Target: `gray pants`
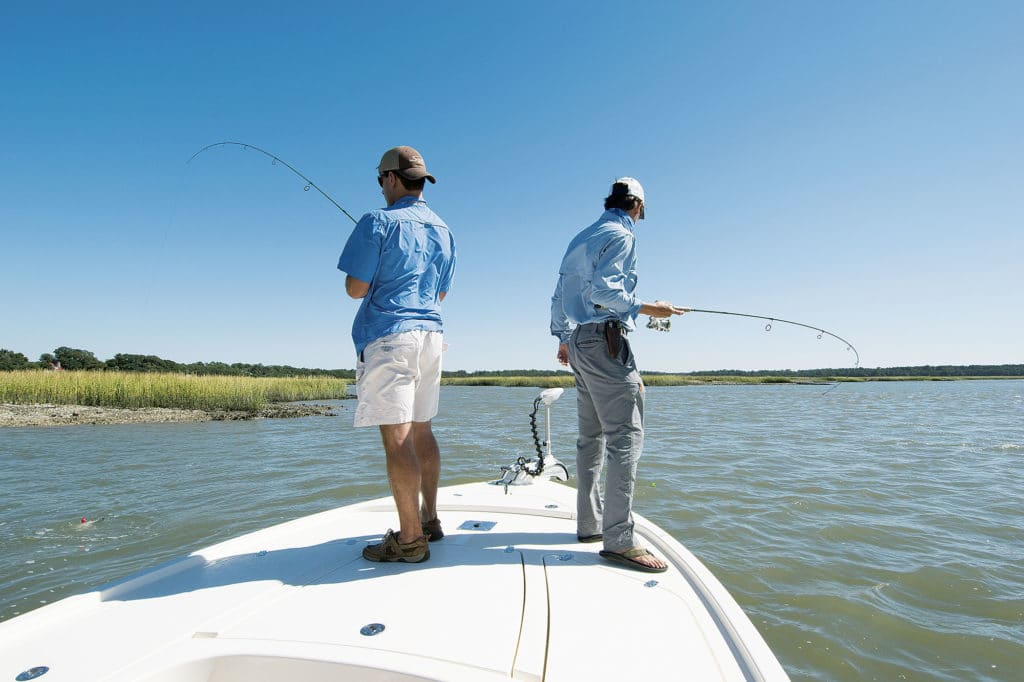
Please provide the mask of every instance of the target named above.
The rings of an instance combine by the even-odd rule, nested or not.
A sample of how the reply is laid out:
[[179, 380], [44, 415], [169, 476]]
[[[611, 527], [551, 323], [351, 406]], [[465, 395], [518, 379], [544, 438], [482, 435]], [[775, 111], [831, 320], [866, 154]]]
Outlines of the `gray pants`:
[[[610, 357], [602, 324], [585, 324], [575, 328], [569, 344], [569, 360], [576, 379], [578, 416], [577, 467], [578, 488], [577, 509], [577, 533], [581, 536], [603, 534], [604, 549], [620, 553], [634, 547], [632, 505], [637, 465], [643, 446], [643, 385], [628, 343], [624, 338], [618, 357]], [[599, 483], [606, 457], [608, 467], [602, 500]]]

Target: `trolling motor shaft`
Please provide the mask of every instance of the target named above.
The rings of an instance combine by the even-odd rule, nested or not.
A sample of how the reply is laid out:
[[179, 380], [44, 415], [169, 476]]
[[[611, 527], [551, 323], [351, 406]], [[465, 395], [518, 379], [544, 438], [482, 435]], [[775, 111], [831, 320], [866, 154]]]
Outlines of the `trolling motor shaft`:
[[[534, 408], [530, 415], [531, 430], [538, 457], [527, 459], [521, 456], [511, 465], [501, 466], [502, 478], [492, 483], [503, 486], [507, 495], [509, 485], [530, 485], [537, 479], [568, 481], [568, 469], [552, 455], [550, 428], [550, 406], [565, 392], [561, 387], [543, 390], [534, 401]], [[541, 404], [546, 407], [546, 439], [542, 442], [537, 431], [536, 416]], [[543, 449], [546, 445], [547, 451], [546, 455]]]

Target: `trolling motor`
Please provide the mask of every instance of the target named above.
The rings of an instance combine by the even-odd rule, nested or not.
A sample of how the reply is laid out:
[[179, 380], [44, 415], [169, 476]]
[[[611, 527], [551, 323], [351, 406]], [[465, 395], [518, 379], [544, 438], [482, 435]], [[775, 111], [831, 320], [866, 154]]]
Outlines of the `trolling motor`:
[[[502, 475], [501, 479], [491, 482], [495, 485], [504, 485], [507, 495], [509, 485], [530, 485], [536, 480], [568, 480], [568, 469], [551, 454], [550, 417], [550, 407], [565, 391], [561, 388], [552, 388], [542, 391], [534, 401], [534, 406], [530, 416], [531, 429], [537, 454], [536, 458], [527, 459], [521, 456], [511, 465], [501, 466]], [[536, 415], [542, 403], [546, 409], [546, 438], [542, 443], [537, 430]], [[547, 446], [547, 454], [543, 450], [543, 446]]]

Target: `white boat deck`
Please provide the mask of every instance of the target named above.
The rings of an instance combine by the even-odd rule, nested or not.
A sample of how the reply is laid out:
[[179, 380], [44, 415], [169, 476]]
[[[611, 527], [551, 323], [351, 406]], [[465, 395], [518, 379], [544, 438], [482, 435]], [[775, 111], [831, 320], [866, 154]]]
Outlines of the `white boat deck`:
[[[610, 565], [598, 557], [601, 544], [579, 544], [575, 537], [575, 489], [551, 481], [507, 488], [479, 483], [440, 489], [439, 514], [447, 536], [431, 545], [431, 558], [422, 564], [374, 564], [361, 558], [361, 549], [398, 522], [391, 498], [362, 503], [302, 518], [206, 548], [178, 561], [0, 623], [0, 679], [15, 679], [21, 672], [45, 666], [41, 681], [92, 680], [247, 682], [289, 679], [322, 680], [594, 680], [640, 678], [671, 680], [784, 680], [788, 677], [745, 614], [707, 569], [671, 537], [638, 515], [636, 528], [643, 542], [672, 564], [668, 573], [648, 574]], [[363, 634], [377, 624], [384, 628], [375, 634]]]

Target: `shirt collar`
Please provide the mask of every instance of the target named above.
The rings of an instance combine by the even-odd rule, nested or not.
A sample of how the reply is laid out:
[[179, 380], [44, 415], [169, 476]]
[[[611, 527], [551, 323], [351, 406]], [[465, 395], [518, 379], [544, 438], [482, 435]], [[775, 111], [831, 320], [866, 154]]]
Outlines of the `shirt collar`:
[[417, 202], [423, 202], [422, 196], [408, 195], [403, 195], [390, 205], [388, 208], [392, 208], [408, 206]]
[[616, 208], [615, 208], [606, 210], [605, 214], [611, 219], [614, 219], [631, 232], [633, 232], [635, 224], [631, 217], [624, 211]]

